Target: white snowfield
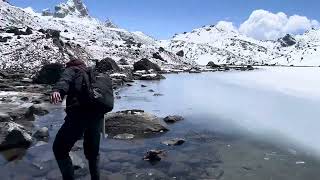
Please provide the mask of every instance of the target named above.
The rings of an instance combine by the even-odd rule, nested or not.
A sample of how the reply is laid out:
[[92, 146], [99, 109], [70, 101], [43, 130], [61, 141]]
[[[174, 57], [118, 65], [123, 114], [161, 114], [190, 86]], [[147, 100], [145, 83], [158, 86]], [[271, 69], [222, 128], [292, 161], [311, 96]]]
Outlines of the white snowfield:
[[[140, 32], [130, 32], [124, 29], [118, 28], [108, 19], [105, 23], [86, 14], [85, 5], [81, 4], [81, 0], [69, 0], [65, 3], [59, 5], [60, 11], [44, 16], [39, 13], [34, 12], [31, 8], [22, 9], [11, 5], [0, 0], [0, 29], [5, 29], [9, 27], [18, 27], [24, 30], [28, 27], [33, 28], [33, 34], [29, 35], [23, 35], [17, 36], [12, 33], [6, 33], [0, 30], [0, 36], [5, 37], [13, 37], [4, 43], [0, 43], [0, 69], [7, 68], [18, 67], [22, 69], [35, 69], [39, 68], [41, 64], [66, 61], [70, 58], [68, 54], [60, 50], [51, 38], [45, 38], [45, 34], [37, 31], [40, 29], [53, 29], [61, 31], [60, 37], [69, 53], [86, 60], [91, 59], [96, 59], [100, 60], [107, 57], [110, 57], [116, 60], [125, 59], [131, 64], [143, 58], [147, 58], [160, 65], [178, 65], [186, 63], [195, 63], [188, 59], [180, 57], [168, 51], [159, 51], [160, 46], [155, 39]], [[165, 61], [153, 58], [153, 54], [159, 52]], [[55, 16], [56, 13], [61, 14], [66, 17], [60, 18]]]
[[176, 52], [183, 50], [187, 58], [194, 60], [201, 65], [206, 65], [210, 60], [218, 64], [232, 63], [237, 64], [248, 64], [271, 65], [284, 65], [307, 66], [320, 66], [320, 30], [311, 30], [301, 35], [292, 36], [296, 42], [294, 45], [287, 47], [283, 47], [279, 41], [260, 41], [241, 34], [237, 31], [231, 29], [221, 28], [211, 25], [213, 26], [206, 26], [196, 29], [191, 32], [186, 32], [181, 34], [175, 35], [172, 39], [168, 40], [160, 41], [161, 44], [171, 51]]

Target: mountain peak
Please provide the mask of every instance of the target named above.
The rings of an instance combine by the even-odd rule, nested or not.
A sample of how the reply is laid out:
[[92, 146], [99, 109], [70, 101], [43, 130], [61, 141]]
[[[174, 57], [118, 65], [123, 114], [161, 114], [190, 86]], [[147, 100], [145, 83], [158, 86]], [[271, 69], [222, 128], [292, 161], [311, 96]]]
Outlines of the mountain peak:
[[81, 17], [89, 17], [88, 9], [87, 8], [82, 1], [83, 0], [69, 0], [65, 3], [62, 3], [56, 6], [55, 7], [54, 17], [63, 18], [69, 15]]
[[109, 18], [107, 18], [104, 24], [105, 24], [106, 27], [113, 28], [118, 28], [118, 26], [112, 22]]

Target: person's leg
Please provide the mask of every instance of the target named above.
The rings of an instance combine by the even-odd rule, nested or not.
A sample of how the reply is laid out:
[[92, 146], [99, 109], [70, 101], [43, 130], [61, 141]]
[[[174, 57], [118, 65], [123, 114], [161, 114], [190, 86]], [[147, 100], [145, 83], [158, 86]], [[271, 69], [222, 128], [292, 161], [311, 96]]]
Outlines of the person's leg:
[[99, 154], [101, 131], [101, 122], [103, 119], [103, 117], [98, 117], [100, 118], [96, 118], [88, 119], [89, 121], [86, 129], [84, 135], [84, 152], [86, 157], [89, 162], [89, 168], [92, 180], [98, 180], [100, 179], [99, 160]]
[[54, 141], [53, 146], [53, 151], [64, 180], [73, 180], [74, 178], [74, 170], [73, 166], [69, 153], [71, 150], [76, 141], [82, 137], [84, 131], [84, 127], [78, 119], [71, 119], [71, 118], [67, 116], [64, 123], [60, 129], [59, 130]]

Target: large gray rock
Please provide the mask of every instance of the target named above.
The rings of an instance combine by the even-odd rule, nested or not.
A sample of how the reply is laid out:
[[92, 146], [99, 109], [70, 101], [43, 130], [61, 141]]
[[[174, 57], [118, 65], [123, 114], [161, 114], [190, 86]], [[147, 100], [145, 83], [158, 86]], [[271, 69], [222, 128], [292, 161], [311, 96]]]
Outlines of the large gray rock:
[[153, 63], [147, 59], [145, 58], [143, 59], [142, 59], [139, 61], [135, 63], [134, 64], [134, 71], [145, 70], [147, 71], [152, 69], [156, 71], [161, 71], [161, 69], [157, 64]]
[[61, 75], [62, 74], [64, 70], [64, 66], [61, 64], [55, 63], [53, 64], [48, 64], [43, 66], [42, 68], [35, 77], [34, 80], [35, 83], [44, 84], [54, 84], [60, 79]]
[[106, 132], [114, 136], [115, 135], [129, 133], [127, 134], [132, 134], [136, 136], [142, 136], [150, 134], [168, 131], [168, 129], [165, 123], [159, 118], [151, 114], [145, 112], [141, 110], [127, 110], [129, 111], [125, 111], [113, 113], [106, 114], [105, 121]]
[[3, 150], [13, 148], [22, 147], [26, 147], [30, 146], [32, 142], [32, 138], [29, 132], [22, 126], [16, 123], [12, 122], [0, 122], [0, 150]]
[[120, 69], [116, 62], [112, 59], [110, 58], [106, 58], [104, 59], [96, 62], [96, 66], [95, 69], [99, 72], [103, 73], [109, 71], [120, 71]]

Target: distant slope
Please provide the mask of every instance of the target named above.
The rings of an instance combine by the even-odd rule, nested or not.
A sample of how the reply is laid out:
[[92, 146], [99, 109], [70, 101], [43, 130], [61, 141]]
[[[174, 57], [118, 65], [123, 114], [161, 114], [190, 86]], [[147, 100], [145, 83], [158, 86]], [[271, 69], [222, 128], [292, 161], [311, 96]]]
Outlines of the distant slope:
[[191, 32], [186, 32], [182, 34], [177, 34], [171, 40], [160, 41], [160, 44], [170, 51], [176, 52], [183, 51], [185, 55], [185, 57], [195, 61], [200, 64], [205, 65], [208, 61], [212, 61], [218, 64], [256, 64], [260, 65], [271, 64], [275, 65], [318, 66], [320, 65], [320, 30], [311, 30], [302, 35], [292, 36], [289, 35], [277, 41], [259, 41], [241, 34], [234, 30], [228, 30], [219, 28], [215, 26], [204, 26], [204, 27], [196, 29]]

